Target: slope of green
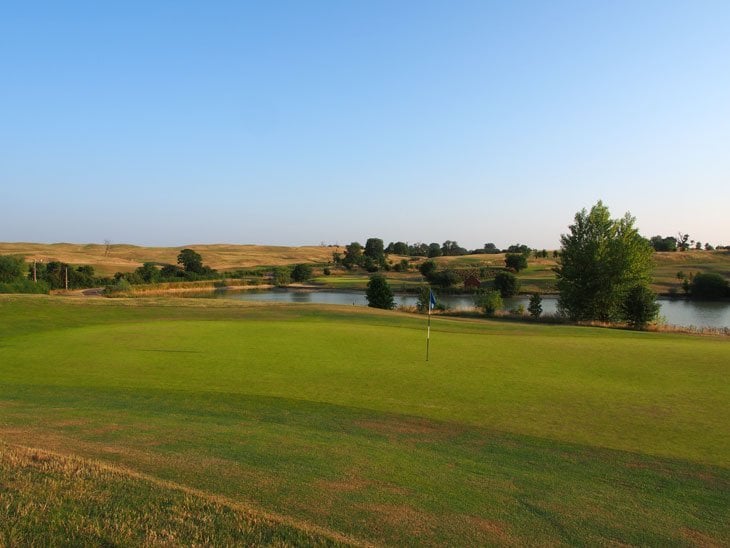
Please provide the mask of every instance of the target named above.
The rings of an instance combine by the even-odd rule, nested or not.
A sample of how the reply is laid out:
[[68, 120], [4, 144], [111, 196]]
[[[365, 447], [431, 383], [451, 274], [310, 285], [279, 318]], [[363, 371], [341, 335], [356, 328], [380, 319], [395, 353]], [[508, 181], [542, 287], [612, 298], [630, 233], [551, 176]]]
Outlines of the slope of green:
[[0, 435], [7, 440], [103, 460], [371, 542], [393, 544], [434, 544], [615, 543], [650, 544], [719, 542], [730, 535], [730, 444], [726, 430], [730, 413], [730, 389], [726, 381], [730, 350], [727, 339], [572, 327], [444, 319], [434, 319], [430, 363], [424, 363], [424, 320], [408, 315], [342, 307], [242, 305], [224, 301], [88, 301], [42, 297], [8, 297], [0, 299]]

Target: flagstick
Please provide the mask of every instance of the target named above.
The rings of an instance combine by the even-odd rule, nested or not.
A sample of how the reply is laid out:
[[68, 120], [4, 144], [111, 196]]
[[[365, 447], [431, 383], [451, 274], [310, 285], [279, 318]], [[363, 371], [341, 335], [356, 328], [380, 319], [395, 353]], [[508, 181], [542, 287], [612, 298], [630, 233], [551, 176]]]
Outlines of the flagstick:
[[430, 302], [429, 300], [428, 311], [428, 317], [427, 338], [427, 345], [426, 360], [428, 363], [429, 359], [429, 352], [430, 336], [430, 332], [431, 306]]

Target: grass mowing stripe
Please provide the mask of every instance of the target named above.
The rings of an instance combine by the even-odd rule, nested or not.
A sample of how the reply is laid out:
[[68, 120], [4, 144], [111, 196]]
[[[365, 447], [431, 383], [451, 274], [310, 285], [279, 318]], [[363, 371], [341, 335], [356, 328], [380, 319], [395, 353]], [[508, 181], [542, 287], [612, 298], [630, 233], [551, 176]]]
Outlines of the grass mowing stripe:
[[726, 430], [729, 402], [726, 375], [730, 346], [720, 338], [437, 318], [433, 363], [422, 362], [423, 318], [401, 314], [320, 306], [249, 306], [154, 300], [86, 303], [49, 298], [13, 298], [0, 301], [0, 437], [97, 458], [380, 544], [507, 544], [544, 543], [710, 544], [729, 537], [730, 484]]
[[[730, 449], [723, 433], [730, 391], [726, 383], [712, 382], [723, 377], [730, 349], [727, 342], [688, 337], [642, 338], [629, 333], [619, 339], [614, 332], [593, 329], [594, 337], [554, 328], [536, 337], [534, 330], [525, 335], [484, 332], [441, 332], [430, 363], [424, 363], [421, 331], [339, 321], [337, 316], [328, 320], [322, 314], [315, 323], [295, 316], [290, 320], [187, 321], [183, 320], [89, 326], [11, 339], [15, 344], [1, 350], [7, 364], [2, 374], [7, 387], [33, 379], [48, 385], [105, 388], [160, 388], [192, 392], [225, 392], [291, 397], [460, 422], [531, 435], [727, 465]], [[459, 359], [449, 358], [455, 348]]]

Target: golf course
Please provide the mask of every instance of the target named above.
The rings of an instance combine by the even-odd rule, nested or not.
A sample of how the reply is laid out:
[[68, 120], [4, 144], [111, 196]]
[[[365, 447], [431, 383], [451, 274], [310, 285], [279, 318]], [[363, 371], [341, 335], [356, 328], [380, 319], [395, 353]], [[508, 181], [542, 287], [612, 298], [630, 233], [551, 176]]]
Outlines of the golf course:
[[467, 318], [433, 317], [429, 361], [425, 360], [426, 320], [424, 315], [342, 306], [247, 303], [229, 300], [147, 298], [103, 299], [33, 295], [0, 295], [0, 545], [105, 543], [138, 544], [373, 545], [724, 545], [730, 537], [730, 346], [727, 337], [650, 332]]

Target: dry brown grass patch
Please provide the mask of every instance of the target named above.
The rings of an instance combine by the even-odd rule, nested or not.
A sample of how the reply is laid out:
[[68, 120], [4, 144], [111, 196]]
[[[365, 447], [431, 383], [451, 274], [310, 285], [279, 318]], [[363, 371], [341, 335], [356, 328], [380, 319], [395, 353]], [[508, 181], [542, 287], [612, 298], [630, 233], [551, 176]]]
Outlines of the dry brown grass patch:
[[217, 270], [232, 270], [267, 265], [277, 266], [299, 263], [322, 263], [331, 261], [334, 247], [306, 246], [302, 247], [219, 244], [196, 244], [173, 247], [145, 247], [122, 244], [112, 245], [107, 256], [105, 244], [81, 244], [61, 243], [51, 244], [29, 243], [0, 243], [0, 255], [21, 255], [28, 261], [60, 261], [74, 265], [92, 265], [100, 275], [110, 275], [118, 271], [127, 272], [134, 270], [145, 262], [176, 264], [177, 256], [181, 249], [190, 248], [201, 254], [204, 263]]

